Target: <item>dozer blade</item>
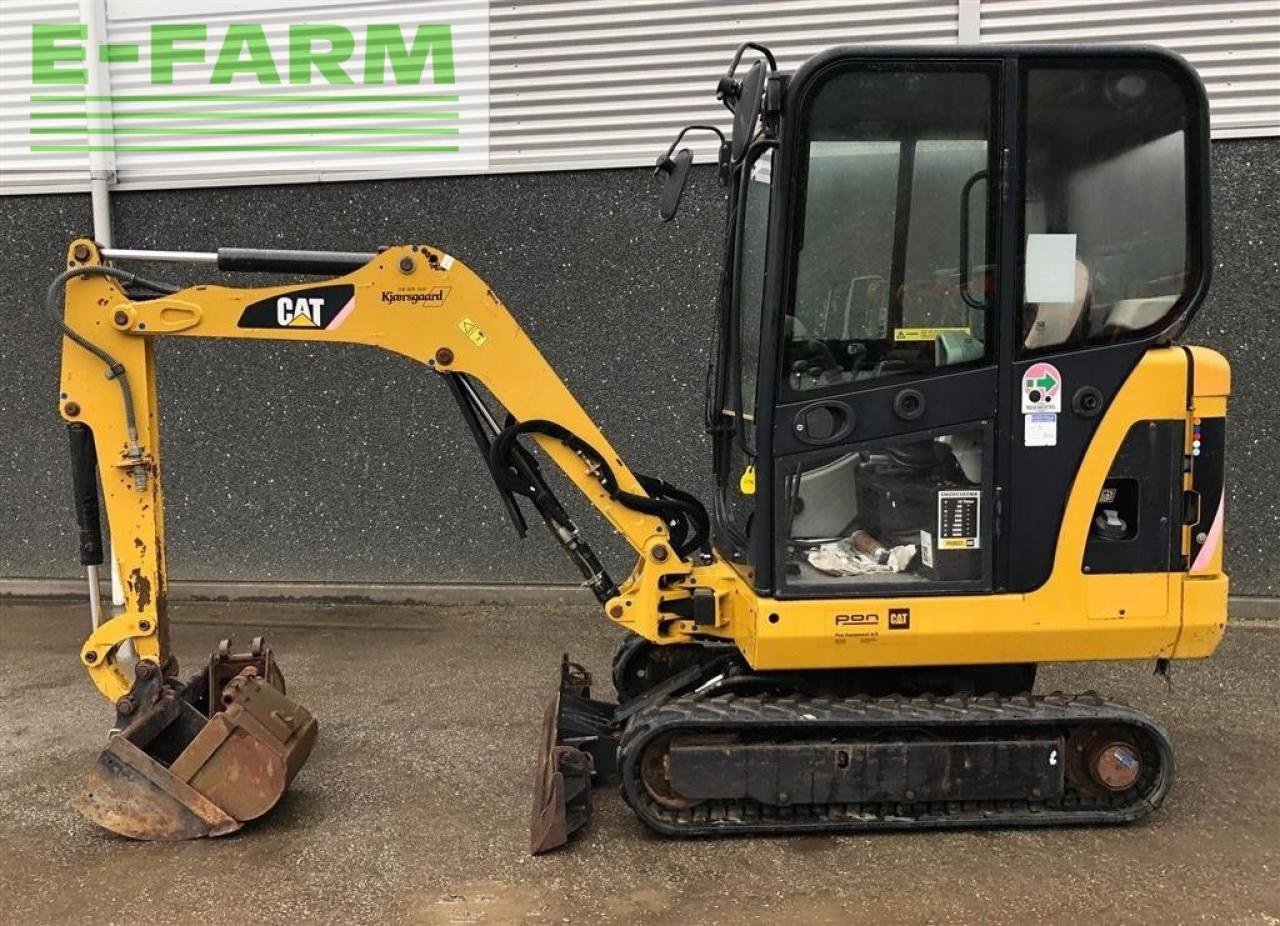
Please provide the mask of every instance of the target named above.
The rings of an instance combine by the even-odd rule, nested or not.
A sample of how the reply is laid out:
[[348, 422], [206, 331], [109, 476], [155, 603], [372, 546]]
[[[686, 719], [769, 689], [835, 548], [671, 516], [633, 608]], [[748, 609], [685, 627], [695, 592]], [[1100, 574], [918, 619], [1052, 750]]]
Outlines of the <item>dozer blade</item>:
[[[120, 835], [142, 840], [169, 840], [224, 835], [272, 809], [305, 762], [315, 742], [318, 726], [308, 711], [285, 696], [282, 679], [267, 650], [255, 641], [254, 653], [231, 657], [224, 647], [207, 670], [184, 684], [163, 674], [153, 663], [139, 663], [134, 689], [117, 705], [119, 732], [113, 733], [82, 791], [72, 803], [89, 821]], [[240, 670], [223, 683], [233, 668]]]
[[617, 776], [617, 741], [613, 721], [614, 706], [590, 698], [591, 675], [580, 666], [569, 661], [567, 655], [562, 659], [559, 689], [544, 715], [536, 762], [530, 840], [530, 853], [536, 855], [561, 846], [590, 819], [590, 788]]

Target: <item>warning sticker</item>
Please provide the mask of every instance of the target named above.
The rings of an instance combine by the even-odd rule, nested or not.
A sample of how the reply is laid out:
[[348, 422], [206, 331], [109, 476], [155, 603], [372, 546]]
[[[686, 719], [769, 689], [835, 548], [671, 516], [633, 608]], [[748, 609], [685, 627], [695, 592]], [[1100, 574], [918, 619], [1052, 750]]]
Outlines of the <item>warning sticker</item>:
[[932, 535], [928, 531], [920, 530], [920, 556], [922, 564], [928, 568], [934, 568], [934, 559], [933, 554], [934, 548]]
[[938, 550], [971, 550], [980, 548], [980, 510], [981, 490], [942, 490], [937, 493], [938, 520], [937, 545]]
[[1029, 367], [1023, 375], [1021, 384], [1022, 412], [1028, 414], [1035, 412], [1047, 412], [1060, 413], [1062, 409], [1062, 377], [1057, 368], [1050, 363], [1038, 362]]
[[894, 340], [899, 342], [908, 341], [934, 341], [939, 334], [949, 332], [961, 332], [966, 334], [970, 333], [970, 329], [966, 327], [921, 327], [917, 328], [894, 328]]
[[464, 317], [459, 323], [460, 330], [467, 336], [470, 341], [478, 347], [483, 346], [487, 340], [487, 336], [483, 332], [477, 324], [467, 317]]

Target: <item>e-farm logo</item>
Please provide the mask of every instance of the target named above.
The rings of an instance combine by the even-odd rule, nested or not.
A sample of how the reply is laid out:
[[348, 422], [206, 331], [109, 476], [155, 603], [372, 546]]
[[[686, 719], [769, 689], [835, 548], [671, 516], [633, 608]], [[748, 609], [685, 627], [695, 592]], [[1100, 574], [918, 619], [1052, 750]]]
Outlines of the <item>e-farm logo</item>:
[[[87, 25], [35, 23], [31, 35], [31, 78], [34, 88], [60, 88], [60, 92], [32, 94], [32, 152], [128, 151], [141, 153], [251, 151], [383, 151], [446, 153], [458, 152], [458, 97], [456, 83], [453, 31], [450, 24], [369, 24], [356, 29], [333, 23], [297, 23], [269, 28], [244, 22], [215, 27], [197, 23], [154, 23], [144, 41], [105, 43], [89, 48]], [[143, 75], [149, 92], [96, 95], [71, 90], [87, 87], [93, 59]], [[390, 93], [369, 93], [366, 88], [394, 90]], [[164, 137], [149, 144], [145, 136]]]

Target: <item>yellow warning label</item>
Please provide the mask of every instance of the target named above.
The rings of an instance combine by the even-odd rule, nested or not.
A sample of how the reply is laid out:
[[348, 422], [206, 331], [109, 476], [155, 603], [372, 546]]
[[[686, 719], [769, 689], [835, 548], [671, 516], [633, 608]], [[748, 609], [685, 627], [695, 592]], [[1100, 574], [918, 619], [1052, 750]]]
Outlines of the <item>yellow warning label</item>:
[[749, 496], [754, 495], [756, 490], [756, 475], [754, 465], [748, 465], [740, 477], [739, 487], [741, 494]]
[[953, 538], [940, 538], [937, 544], [938, 548], [943, 549], [954, 550], [973, 549], [976, 545], [976, 538], [970, 537], [957, 537]]
[[922, 327], [920, 328], [895, 328], [894, 333], [894, 341], [933, 341], [940, 333], [955, 332], [969, 333], [969, 327]]
[[464, 317], [459, 323], [460, 330], [467, 336], [470, 341], [478, 347], [483, 346], [487, 340], [487, 336], [483, 332], [477, 324], [467, 317]]

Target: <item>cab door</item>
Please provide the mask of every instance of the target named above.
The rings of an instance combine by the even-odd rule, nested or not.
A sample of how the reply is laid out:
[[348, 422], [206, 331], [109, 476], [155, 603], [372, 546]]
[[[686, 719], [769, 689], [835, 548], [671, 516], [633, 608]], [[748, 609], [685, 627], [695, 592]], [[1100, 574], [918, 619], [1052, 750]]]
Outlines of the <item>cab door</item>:
[[818, 57], [792, 79], [781, 149], [783, 195], [775, 196], [770, 264], [779, 268], [772, 293], [776, 314], [761, 351], [773, 360], [763, 377], [773, 386], [769, 418], [761, 423], [772, 449], [760, 475], [770, 487], [770, 542], [756, 548], [757, 585], [781, 597], [837, 597], [991, 590], [996, 516], [1000, 278], [995, 274], [1001, 159], [1001, 61], [977, 58], [914, 60], [848, 54]]

